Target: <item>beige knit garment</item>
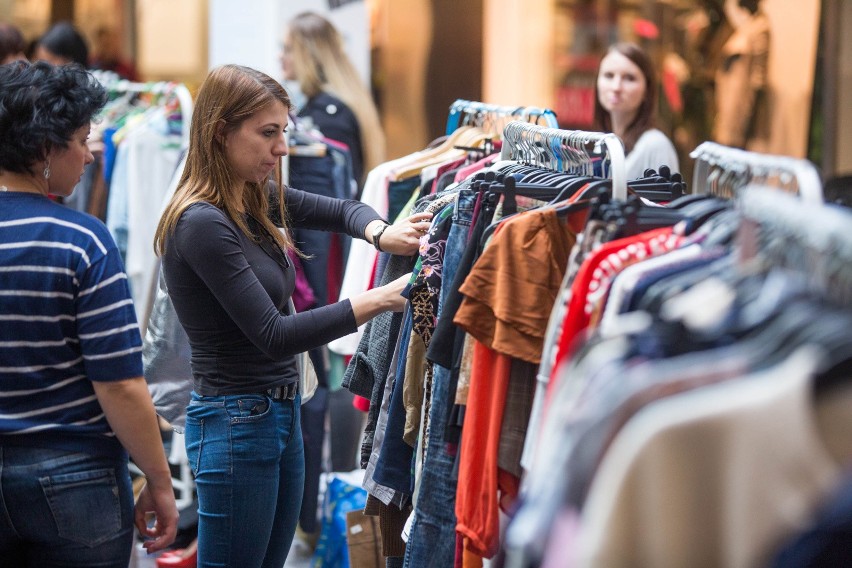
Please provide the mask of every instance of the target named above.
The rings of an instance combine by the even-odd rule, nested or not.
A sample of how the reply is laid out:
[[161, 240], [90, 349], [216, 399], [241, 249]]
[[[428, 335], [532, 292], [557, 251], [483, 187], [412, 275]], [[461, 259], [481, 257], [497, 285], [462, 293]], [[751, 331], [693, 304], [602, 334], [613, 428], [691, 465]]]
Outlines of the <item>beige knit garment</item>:
[[[817, 423], [811, 383], [818, 355], [810, 348], [801, 348], [772, 369], [726, 383], [702, 388], [650, 404], [629, 421], [615, 439], [596, 474], [582, 517], [576, 565], [585, 567], [722, 568], [762, 567], [784, 541], [806, 526], [816, 509], [840, 481], [841, 471], [837, 457], [830, 455], [827, 447], [839, 447], [824, 438], [830, 430]], [[843, 418], [848, 429], [834, 428], [834, 435], [852, 432], [848, 411]]]

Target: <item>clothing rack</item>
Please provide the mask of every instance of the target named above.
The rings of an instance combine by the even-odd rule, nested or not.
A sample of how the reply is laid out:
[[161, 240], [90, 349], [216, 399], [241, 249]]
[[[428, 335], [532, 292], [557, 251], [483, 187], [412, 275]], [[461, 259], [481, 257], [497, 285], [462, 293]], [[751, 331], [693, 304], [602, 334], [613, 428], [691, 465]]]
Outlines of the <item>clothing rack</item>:
[[747, 185], [754, 184], [769, 186], [792, 193], [798, 192], [805, 201], [815, 203], [823, 203], [822, 183], [815, 167], [807, 160], [781, 156], [762, 154], [730, 147], [711, 142], [704, 142], [689, 154], [696, 161], [693, 184], [695, 193], [705, 194], [709, 193], [731, 197]]
[[555, 112], [550, 109], [544, 109], [532, 106], [504, 106], [462, 99], [458, 99], [450, 106], [446, 130], [446, 135], [452, 134], [459, 126], [467, 124], [481, 124], [486, 121], [501, 120], [509, 118], [516, 118], [528, 122], [532, 117], [537, 121], [544, 120], [546, 127], [559, 128]]
[[178, 102], [182, 120], [182, 131], [183, 147], [188, 146], [193, 105], [193, 101], [190, 91], [184, 84], [166, 81], [152, 82], [135, 82], [120, 78], [117, 74], [107, 71], [93, 70], [92, 74], [104, 87], [111, 94], [140, 93], [148, 93], [165, 97], [175, 97]]
[[540, 166], [563, 171], [567, 169], [590, 166], [595, 159], [599, 158], [604, 148], [610, 161], [609, 173], [612, 180], [612, 198], [626, 201], [627, 195], [626, 162], [623, 144], [616, 135], [595, 132], [564, 130], [536, 125], [520, 121], [512, 121], [504, 127], [501, 160], [530, 161]]
[[806, 276], [810, 285], [820, 290], [827, 296], [834, 298], [844, 305], [852, 305], [852, 240], [848, 236], [849, 216], [846, 210], [811, 202], [805, 202], [792, 196], [779, 194], [777, 189], [753, 185], [743, 192], [738, 204], [748, 227], [749, 223], [759, 227], [758, 233], [762, 235], [759, 254], [766, 264], [790, 269]]

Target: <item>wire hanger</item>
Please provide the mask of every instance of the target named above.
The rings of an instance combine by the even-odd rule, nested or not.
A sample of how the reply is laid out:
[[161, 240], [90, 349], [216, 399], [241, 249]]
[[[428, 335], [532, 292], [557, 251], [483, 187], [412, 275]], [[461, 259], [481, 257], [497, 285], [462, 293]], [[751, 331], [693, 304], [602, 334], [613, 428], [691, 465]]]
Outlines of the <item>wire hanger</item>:
[[824, 201], [821, 180], [814, 165], [807, 160], [775, 155], [762, 154], [725, 146], [712, 142], [703, 142], [689, 155], [696, 160], [693, 182], [694, 193], [719, 195], [727, 197], [737, 196], [739, 191], [749, 184], [755, 184], [772, 187], [791, 193], [798, 193], [805, 202], [820, 203]]
[[612, 198], [622, 201], [627, 200], [627, 184], [625, 154], [622, 142], [616, 135], [594, 132], [563, 130], [535, 125], [520, 121], [512, 121], [504, 127], [501, 160], [513, 160], [535, 164], [543, 168], [564, 171], [583, 169], [587, 172], [594, 160], [600, 157], [609, 158], [609, 175], [612, 179]]

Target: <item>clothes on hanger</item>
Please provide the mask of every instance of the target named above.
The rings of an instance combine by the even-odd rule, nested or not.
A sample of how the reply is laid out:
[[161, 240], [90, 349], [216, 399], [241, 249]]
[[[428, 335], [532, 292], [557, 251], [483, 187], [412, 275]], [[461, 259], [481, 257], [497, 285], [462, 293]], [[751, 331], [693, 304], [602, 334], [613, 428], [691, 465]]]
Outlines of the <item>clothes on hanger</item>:
[[[585, 302], [577, 303], [577, 288], [563, 295], [568, 314], [581, 311], [585, 320], [570, 342], [561, 338], [555, 366], [543, 361], [538, 378], [549, 383], [549, 399], [536, 401], [547, 410], [531, 420], [526, 448], [524, 489], [505, 536], [506, 566], [766, 566], [782, 542], [802, 530], [842, 480], [843, 465], [852, 460], [852, 418], [838, 409], [849, 402], [852, 346], [845, 331], [851, 322], [848, 258], [852, 260], [852, 242], [845, 236], [850, 218], [812, 199], [817, 192], [803, 175], [798, 181], [804, 201], [772, 189], [739, 186], [729, 207], [708, 218], [688, 235], [682, 234], [674, 251], [645, 251], [648, 259], [630, 264], [629, 253], [608, 256], [608, 265], [595, 265], [595, 255], [620, 241], [603, 244], [583, 258], [572, 285], [590, 270], [603, 279], [611, 272], [611, 286], [599, 279], [589, 284]], [[760, 166], [760, 156], [731, 153], [713, 166], [720, 169]], [[767, 158], [765, 167], [790, 175], [800, 164]], [[735, 214], [736, 238], [721, 241], [713, 236]], [[551, 316], [549, 330], [557, 337], [564, 316], [558, 308]], [[587, 302], [590, 295], [604, 298], [603, 318], [596, 322], [597, 304]], [[699, 200], [673, 206], [700, 212]], [[650, 303], [645, 298], [663, 293], [665, 298]], [[588, 226], [582, 240], [595, 239]]]
[[187, 147], [192, 110], [192, 99], [185, 85], [167, 82], [137, 83], [121, 79], [111, 72], [93, 71], [105, 88], [110, 98], [92, 129], [91, 144], [95, 149], [96, 161], [88, 166], [80, 183], [65, 205], [95, 215], [104, 221], [114, 238], [124, 261], [138, 319], [144, 332], [156, 286], [157, 260], [151, 245], [162, 206], [173, 191], [180, 161]]

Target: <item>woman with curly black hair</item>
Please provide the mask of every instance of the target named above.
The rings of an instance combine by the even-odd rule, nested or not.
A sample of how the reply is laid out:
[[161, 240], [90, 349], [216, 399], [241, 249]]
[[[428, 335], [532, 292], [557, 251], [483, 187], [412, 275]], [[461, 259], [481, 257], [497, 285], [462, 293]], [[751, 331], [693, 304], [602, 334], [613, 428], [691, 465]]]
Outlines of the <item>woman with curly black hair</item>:
[[[91, 119], [106, 103], [105, 91], [90, 74], [78, 67], [19, 62], [0, 66], [0, 298], [0, 493], [0, 559], [8, 566], [128, 566], [132, 548], [134, 519], [149, 552], [163, 549], [175, 539], [177, 515], [170, 475], [154, 410], [142, 372], [141, 339], [121, 258], [107, 229], [98, 219], [55, 203], [47, 195], [69, 196], [92, 157], [87, 145]], [[148, 477], [135, 508], [126, 453]], [[146, 525], [146, 515], [155, 514], [156, 523]]]

